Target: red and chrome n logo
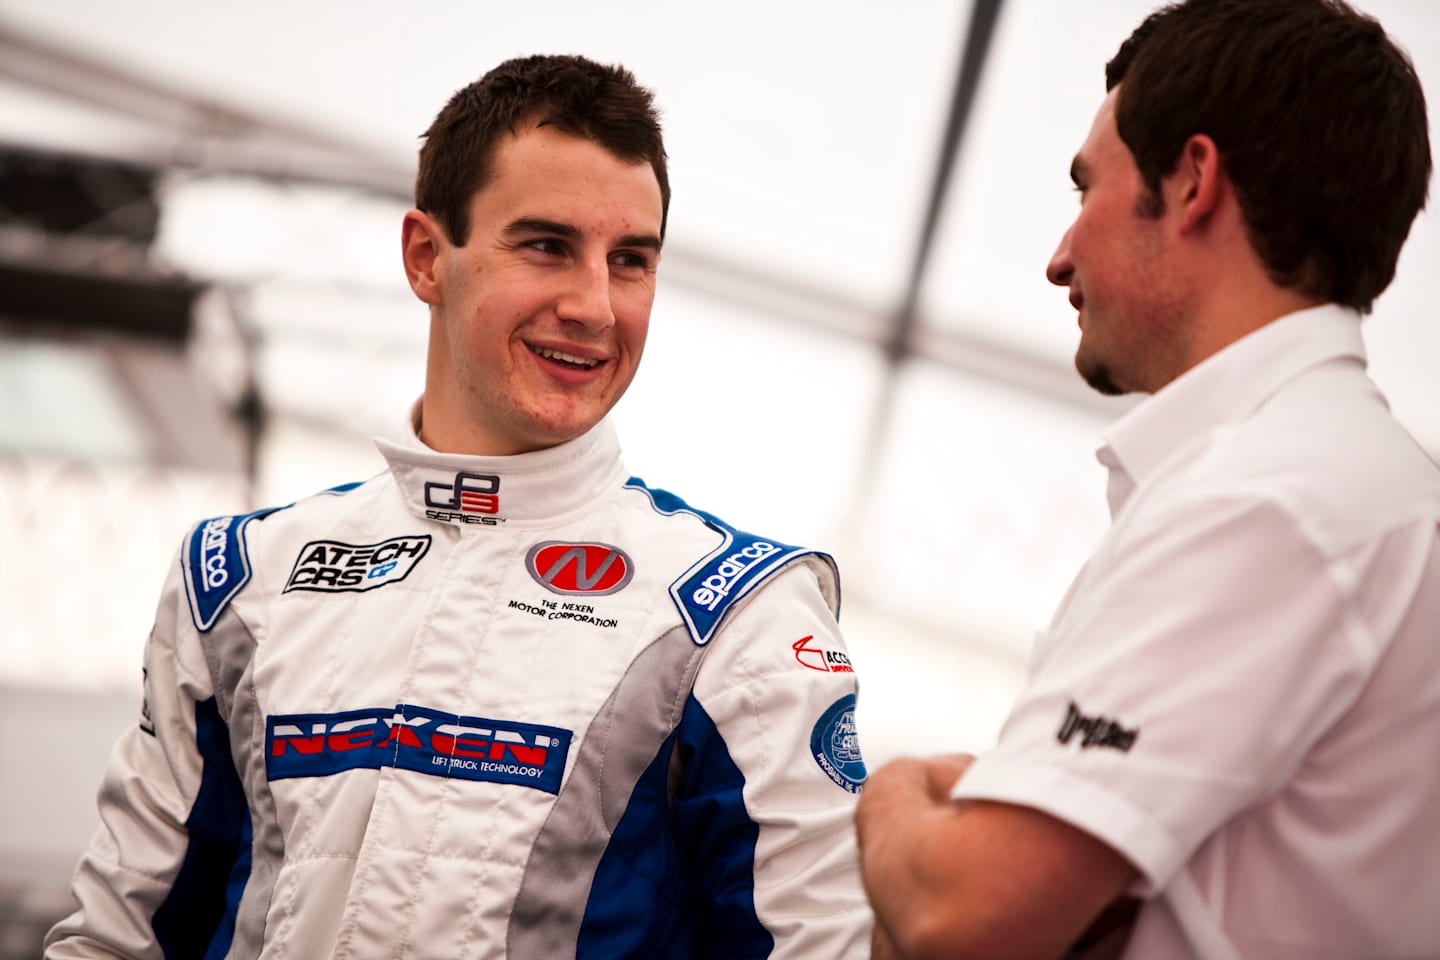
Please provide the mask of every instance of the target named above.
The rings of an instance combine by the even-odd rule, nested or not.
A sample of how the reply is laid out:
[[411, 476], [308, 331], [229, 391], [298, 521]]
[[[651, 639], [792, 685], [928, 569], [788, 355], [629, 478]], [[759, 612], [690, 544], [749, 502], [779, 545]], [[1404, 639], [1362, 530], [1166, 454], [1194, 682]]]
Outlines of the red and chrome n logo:
[[532, 546], [526, 556], [526, 568], [535, 581], [554, 593], [565, 595], [608, 595], [623, 589], [633, 577], [633, 563], [628, 555], [617, 547], [600, 543], [576, 543], [560, 541], [545, 541]]

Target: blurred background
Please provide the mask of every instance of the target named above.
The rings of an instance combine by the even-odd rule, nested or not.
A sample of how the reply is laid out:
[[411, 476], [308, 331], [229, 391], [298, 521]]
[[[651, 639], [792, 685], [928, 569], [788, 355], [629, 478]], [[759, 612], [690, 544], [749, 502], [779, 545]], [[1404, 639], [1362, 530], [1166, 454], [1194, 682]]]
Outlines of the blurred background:
[[[1074, 373], [1075, 313], [1042, 270], [1077, 208], [1067, 169], [1104, 94], [1103, 65], [1152, 0], [719, 0], [533, 4], [247, 1], [0, 0], [0, 957], [35, 956], [40, 930], [68, 906], [68, 873], [95, 824], [94, 794], [111, 741], [138, 716], [140, 659], [160, 585], [183, 533], [197, 519], [295, 499], [382, 469], [370, 437], [394, 432], [421, 388], [427, 313], [405, 287], [397, 252], [421, 132], [451, 93], [506, 57], [535, 52], [575, 52], [628, 65], [655, 93], [664, 115], [674, 197], [646, 361], [615, 415], [631, 471], [744, 528], [832, 551], [843, 569], [843, 625], [861, 678], [860, 731], [871, 767], [899, 754], [984, 749], [1021, 685], [1030, 642], [1106, 525], [1102, 471], [1093, 457], [1102, 430], [1134, 402], [1091, 395]], [[1431, 451], [1440, 451], [1440, 230], [1433, 210], [1418, 219], [1394, 282], [1366, 324], [1373, 374], [1399, 416]], [[1433, 143], [1440, 100], [1440, 8], [1427, 0], [1360, 0], [1412, 54], [1431, 103]]]

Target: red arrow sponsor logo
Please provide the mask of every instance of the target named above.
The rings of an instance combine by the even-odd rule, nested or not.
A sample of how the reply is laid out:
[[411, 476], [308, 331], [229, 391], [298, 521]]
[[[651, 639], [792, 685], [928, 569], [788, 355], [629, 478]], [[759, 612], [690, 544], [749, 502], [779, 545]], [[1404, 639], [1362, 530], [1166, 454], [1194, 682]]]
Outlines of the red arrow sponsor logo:
[[853, 668], [846, 654], [838, 651], [828, 650], [815, 645], [813, 635], [807, 635], [792, 644], [796, 660], [807, 668], [823, 672], [853, 673]]

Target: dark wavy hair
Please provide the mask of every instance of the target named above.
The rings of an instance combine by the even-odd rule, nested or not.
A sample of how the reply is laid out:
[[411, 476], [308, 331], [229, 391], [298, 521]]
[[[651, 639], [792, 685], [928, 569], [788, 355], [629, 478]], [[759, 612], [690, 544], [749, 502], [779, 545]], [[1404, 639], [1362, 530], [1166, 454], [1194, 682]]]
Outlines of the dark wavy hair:
[[1107, 90], [1121, 85], [1116, 104], [1116, 126], [1152, 195], [1145, 206], [1163, 211], [1159, 182], [1176, 168], [1184, 144], [1191, 135], [1206, 134], [1216, 142], [1243, 213], [1252, 245], [1276, 284], [1367, 312], [1393, 278], [1397, 259], [1415, 216], [1425, 205], [1432, 166], [1424, 94], [1410, 59], [1387, 36], [1378, 22], [1337, 0], [1184, 0], [1153, 12], [1126, 40], [1106, 68]]
[[670, 197], [666, 160], [658, 113], [650, 91], [638, 83], [632, 73], [620, 66], [603, 65], [576, 55], [538, 55], [508, 60], [453, 95], [424, 134], [415, 188], [415, 205], [441, 222], [452, 243], [462, 247], [468, 240], [470, 199], [491, 180], [496, 147], [501, 138], [531, 123], [549, 126], [600, 145], [623, 161], [649, 163], [658, 181], [662, 199], [662, 238]]

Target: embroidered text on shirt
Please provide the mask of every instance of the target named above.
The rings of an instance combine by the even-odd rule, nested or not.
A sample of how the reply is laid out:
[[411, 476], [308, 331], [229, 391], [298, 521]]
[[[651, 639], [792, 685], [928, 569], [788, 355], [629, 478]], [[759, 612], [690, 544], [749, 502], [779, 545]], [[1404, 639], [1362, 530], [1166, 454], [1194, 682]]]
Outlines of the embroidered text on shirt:
[[1111, 747], [1127, 753], [1138, 737], [1139, 729], [1127, 730], [1115, 721], [1103, 716], [1088, 717], [1081, 712], [1073, 701], [1068, 704], [1067, 714], [1056, 736], [1060, 743], [1067, 745], [1077, 733], [1083, 734], [1080, 744], [1081, 748], [1098, 747]]

